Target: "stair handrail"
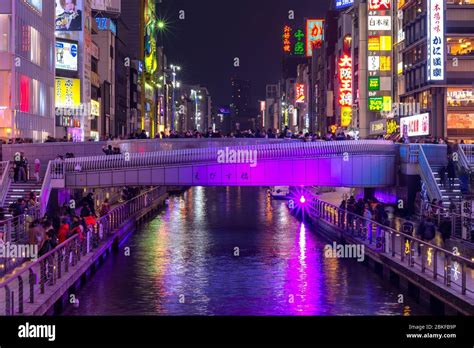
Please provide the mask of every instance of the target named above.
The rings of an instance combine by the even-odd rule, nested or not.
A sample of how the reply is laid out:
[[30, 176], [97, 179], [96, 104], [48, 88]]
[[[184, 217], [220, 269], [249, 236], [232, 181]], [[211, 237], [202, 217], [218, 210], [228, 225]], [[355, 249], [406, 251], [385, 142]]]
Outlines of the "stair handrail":
[[438, 200], [442, 200], [442, 195], [440, 189], [437, 184], [433, 173], [428, 160], [424, 152], [422, 145], [418, 145], [418, 163], [419, 173], [422, 179], [426, 186], [429, 195], [431, 200], [435, 199]]
[[43, 217], [46, 212], [50, 194], [51, 192], [51, 171], [52, 161], [49, 161], [48, 164], [43, 181], [40, 193], [40, 213]]
[[468, 173], [472, 173], [471, 164], [465, 152], [464, 148], [464, 144], [460, 144], [458, 147], [457, 151], [459, 162], [458, 160], [459, 165], [466, 169]]
[[10, 174], [10, 162], [8, 161], [2, 161], [1, 163], [0, 161], [0, 166], [2, 170], [0, 178], [0, 205], [3, 205], [6, 198], [11, 181]]

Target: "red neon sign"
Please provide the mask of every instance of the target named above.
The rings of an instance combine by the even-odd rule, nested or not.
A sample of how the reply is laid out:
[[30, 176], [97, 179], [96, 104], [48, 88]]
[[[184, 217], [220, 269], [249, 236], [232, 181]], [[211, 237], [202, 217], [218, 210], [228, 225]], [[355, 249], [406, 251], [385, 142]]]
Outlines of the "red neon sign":
[[291, 27], [287, 26], [284, 27], [283, 40], [283, 51], [287, 53], [290, 53], [291, 51], [291, 29], [292, 31]]
[[345, 54], [339, 60], [338, 67], [339, 65], [339, 106], [352, 106], [353, 101], [352, 94], [352, 60], [349, 55]]
[[369, 10], [377, 10], [375, 11], [382, 10], [390, 10], [391, 6], [391, 0], [369, 0], [368, 2]]
[[304, 103], [305, 101], [305, 86], [306, 85], [297, 83], [296, 86], [296, 103]]

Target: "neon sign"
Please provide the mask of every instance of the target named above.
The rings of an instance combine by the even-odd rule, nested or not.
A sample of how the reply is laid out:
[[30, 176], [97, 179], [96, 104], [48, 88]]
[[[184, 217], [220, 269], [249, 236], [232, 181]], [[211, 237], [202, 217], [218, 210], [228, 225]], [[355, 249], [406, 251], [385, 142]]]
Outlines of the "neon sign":
[[324, 19], [318, 19], [314, 20], [306, 20], [306, 57], [313, 57], [313, 50], [322, 46], [322, 43], [324, 39]]
[[304, 30], [299, 29], [295, 31], [294, 37], [296, 40], [294, 47], [293, 53], [296, 55], [304, 55], [305, 51], [305, 45], [304, 41], [305, 35], [303, 31]]
[[353, 5], [354, 1], [352, 0], [336, 0], [335, 7], [336, 9], [340, 9], [348, 7]]
[[352, 98], [352, 60], [350, 56], [346, 54], [341, 57], [338, 64], [339, 68], [339, 102], [340, 106], [352, 106], [353, 99]]
[[391, 8], [391, 0], [368, 0], [368, 2], [369, 10], [373, 10], [377, 11], [382, 10], [390, 10]]
[[296, 103], [304, 103], [305, 101], [305, 85], [303, 84], [297, 83], [296, 86]]
[[286, 53], [290, 53], [291, 51], [291, 43], [290, 38], [291, 40], [291, 30], [292, 30], [290, 26], [286, 25], [284, 28], [283, 35], [283, 51]]

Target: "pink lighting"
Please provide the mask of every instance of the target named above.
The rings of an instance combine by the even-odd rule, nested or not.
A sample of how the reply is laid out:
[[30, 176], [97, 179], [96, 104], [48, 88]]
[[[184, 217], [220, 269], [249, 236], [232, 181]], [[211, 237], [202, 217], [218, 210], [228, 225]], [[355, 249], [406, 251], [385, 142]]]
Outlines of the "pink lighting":
[[301, 196], [300, 201], [301, 204], [305, 204], [306, 200], [307, 199], [303, 196]]

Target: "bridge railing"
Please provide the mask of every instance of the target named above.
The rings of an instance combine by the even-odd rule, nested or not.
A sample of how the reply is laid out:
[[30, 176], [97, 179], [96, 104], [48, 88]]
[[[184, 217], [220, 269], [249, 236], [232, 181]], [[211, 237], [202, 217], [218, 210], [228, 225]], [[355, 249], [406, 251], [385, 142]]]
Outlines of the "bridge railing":
[[473, 164], [474, 164], [474, 144], [461, 144], [458, 146], [462, 149], [470, 163]]
[[10, 185], [11, 180], [10, 175], [10, 167], [11, 165], [9, 161], [3, 161], [1, 162], [0, 163], [0, 205], [3, 205], [5, 199]]
[[[29, 241], [28, 229], [29, 230], [30, 223], [40, 217], [40, 212], [39, 207], [33, 207], [26, 210], [24, 214], [12, 217], [9, 218], [0, 222], [0, 230], [2, 237], [0, 243], [4, 243], [7, 247], [10, 245], [27, 245]], [[18, 257], [12, 258], [0, 258], [0, 277], [6, 274], [23, 263], [26, 259], [19, 254]]]
[[440, 282], [454, 290], [457, 294], [473, 297], [474, 293], [473, 282], [467, 282], [467, 278], [472, 272], [474, 268], [474, 262], [466, 258], [428, 242], [358, 215], [341, 209], [336, 206], [321, 200], [315, 200], [310, 205], [320, 219], [340, 228], [345, 235], [351, 236], [362, 241], [367, 241], [366, 245], [371, 249], [401, 263], [409, 269], [417, 269], [422, 273], [429, 275], [434, 282]]
[[156, 187], [113, 209], [106, 215], [101, 217], [95, 225], [89, 225], [83, 236], [76, 234], [52, 250], [32, 262], [16, 274], [0, 284], [0, 303], [3, 307], [0, 311], [7, 315], [23, 314], [25, 305], [35, 303], [38, 296], [45, 294], [47, 288], [56, 285], [67, 274], [74, 271], [76, 266], [80, 263], [82, 258], [95, 250], [106, 241], [113, 238], [118, 228], [133, 216], [148, 207], [166, 191], [166, 187]]
[[[197, 162], [217, 162], [220, 151], [225, 151], [226, 147], [214, 147], [212, 148], [186, 149], [180, 150], [142, 153], [127, 153], [116, 155], [88, 157], [74, 158], [65, 160], [66, 172], [126, 168], [147, 166], [194, 163]], [[227, 147], [229, 150], [240, 151], [256, 151], [258, 160], [278, 158], [285, 158], [340, 155], [346, 153], [351, 155], [356, 154], [378, 153], [383, 154], [391, 153], [395, 154], [396, 147], [392, 142], [381, 140], [364, 140], [360, 141], [306, 142], [289, 142], [285, 143]]]

